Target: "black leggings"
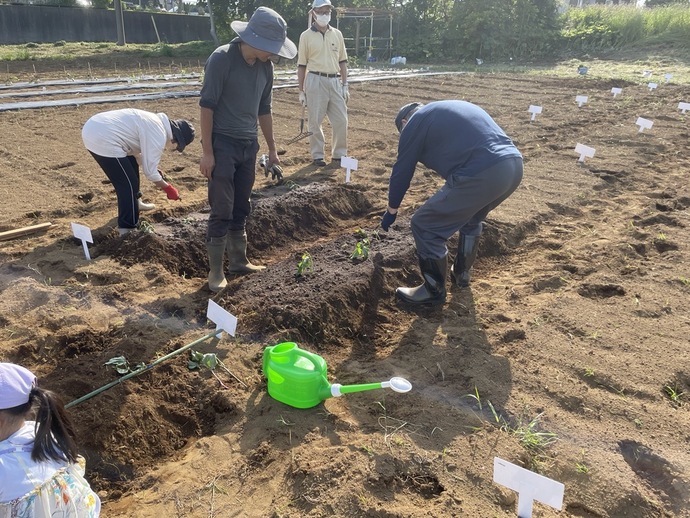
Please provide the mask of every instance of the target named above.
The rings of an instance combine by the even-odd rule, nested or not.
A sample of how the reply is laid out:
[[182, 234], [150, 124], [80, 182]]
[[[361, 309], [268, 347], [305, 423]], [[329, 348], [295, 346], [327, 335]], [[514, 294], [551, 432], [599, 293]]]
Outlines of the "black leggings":
[[114, 187], [117, 195], [118, 205], [118, 228], [136, 228], [139, 221], [139, 213], [138, 200], [140, 187], [139, 166], [134, 156], [128, 156], [124, 158], [114, 158], [104, 157], [90, 152], [110, 180]]

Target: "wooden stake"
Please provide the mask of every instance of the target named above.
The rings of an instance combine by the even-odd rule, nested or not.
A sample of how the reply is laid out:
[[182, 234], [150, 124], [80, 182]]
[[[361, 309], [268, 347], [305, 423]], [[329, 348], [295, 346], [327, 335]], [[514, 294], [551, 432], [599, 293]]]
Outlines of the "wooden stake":
[[7, 231], [0, 232], [0, 241], [8, 240], [34, 233], [50, 228], [53, 224], [49, 222], [44, 223], [31, 226], [23, 227]]

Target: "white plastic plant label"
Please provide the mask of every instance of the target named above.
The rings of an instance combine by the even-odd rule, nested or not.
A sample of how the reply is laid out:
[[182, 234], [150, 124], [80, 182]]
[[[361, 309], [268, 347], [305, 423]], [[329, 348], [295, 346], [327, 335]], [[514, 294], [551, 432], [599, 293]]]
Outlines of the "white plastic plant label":
[[531, 121], [533, 121], [536, 119], [536, 115], [542, 113], [542, 107], [540, 106], [530, 105], [528, 111], [531, 115]]
[[93, 243], [93, 240], [90, 228], [86, 226], [76, 223], [72, 222], [71, 226], [74, 237], [80, 240], [82, 244], [86, 260], [91, 260], [91, 259], [87, 243]]
[[340, 163], [341, 163], [341, 167], [346, 168], [346, 175], [345, 182], [348, 183], [350, 182], [350, 176], [351, 170], [357, 170], [358, 166], [358, 161], [351, 157], [342, 157]]
[[614, 98], [621, 94], [622, 92], [622, 88], [614, 87], [611, 89], [611, 93], [612, 93]]
[[495, 456], [494, 461], [494, 482], [510, 489], [518, 493], [518, 505], [517, 514], [519, 518], [532, 518], [533, 504], [535, 500], [558, 510], [562, 509], [565, 488], [563, 484], [513, 464]]
[[653, 82], [650, 82], [648, 85], [649, 90], [651, 91], [655, 90], [658, 86], [658, 84]]
[[235, 336], [237, 321], [238, 321], [236, 317], [228, 312], [212, 300], [209, 298], [207, 310], [207, 318], [216, 324], [216, 330], [220, 331], [216, 334], [219, 338], [221, 331], [225, 331], [232, 336]]
[[584, 162], [586, 158], [592, 158], [595, 153], [595, 149], [591, 147], [578, 143], [575, 148], [575, 151], [580, 154], [578, 161], [580, 162]]
[[636, 122], [636, 123], [639, 127], [639, 132], [641, 133], [646, 129], [650, 129], [653, 125], [653, 121], [640, 117], [639, 117]]
[[578, 107], [582, 107], [584, 104], [588, 102], [588, 96], [581, 95], [577, 95], [579, 96], [576, 96], [576, 102], [578, 103]]
[[680, 112], [683, 114], [685, 114], [687, 110], [690, 110], [690, 103], [686, 102], [680, 102], [678, 106], [678, 109], [682, 111]]

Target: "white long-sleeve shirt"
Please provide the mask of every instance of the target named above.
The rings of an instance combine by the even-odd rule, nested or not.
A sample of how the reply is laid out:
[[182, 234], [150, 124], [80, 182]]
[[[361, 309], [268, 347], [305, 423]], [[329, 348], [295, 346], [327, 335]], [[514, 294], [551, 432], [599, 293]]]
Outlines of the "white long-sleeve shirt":
[[173, 140], [169, 119], [164, 113], [154, 113], [137, 109], [128, 108], [98, 113], [90, 118], [82, 128], [82, 138], [86, 149], [100, 156], [111, 158], [123, 158], [127, 156], [135, 156], [147, 178], [153, 182], [163, 180], [157, 168], [168, 143]]

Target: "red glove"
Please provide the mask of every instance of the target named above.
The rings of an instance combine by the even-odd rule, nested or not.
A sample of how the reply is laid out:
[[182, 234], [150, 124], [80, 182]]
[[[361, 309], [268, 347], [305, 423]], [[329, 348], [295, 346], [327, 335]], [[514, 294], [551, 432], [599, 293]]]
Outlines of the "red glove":
[[167, 196], [168, 199], [173, 200], [180, 200], [179, 192], [178, 191], [172, 184], [168, 184], [163, 190], [166, 192]]

